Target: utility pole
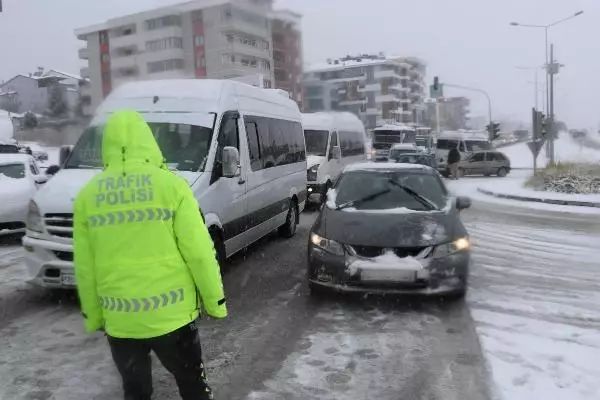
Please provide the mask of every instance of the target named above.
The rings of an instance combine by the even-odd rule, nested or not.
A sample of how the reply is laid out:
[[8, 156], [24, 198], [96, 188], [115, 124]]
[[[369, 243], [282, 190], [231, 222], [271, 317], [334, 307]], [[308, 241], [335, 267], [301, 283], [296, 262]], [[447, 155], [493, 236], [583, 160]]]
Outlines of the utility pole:
[[549, 119], [548, 130], [550, 138], [549, 143], [550, 159], [550, 163], [552, 166], [555, 162], [555, 151], [554, 147], [555, 141], [555, 134], [556, 136], [555, 127], [554, 102], [554, 76], [558, 71], [559, 66], [554, 60], [554, 46], [552, 43], [550, 46], [550, 62], [548, 66], [549, 90], [549, 108], [548, 113]]
[[436, 99], [435, 108], [436, 106], [436, 122], [437, 130], [436, 128], [437, 134], [439, 134], [441, 133], [440, 128], [441, 127], [440, 120], [440, 104], [439, 99]]

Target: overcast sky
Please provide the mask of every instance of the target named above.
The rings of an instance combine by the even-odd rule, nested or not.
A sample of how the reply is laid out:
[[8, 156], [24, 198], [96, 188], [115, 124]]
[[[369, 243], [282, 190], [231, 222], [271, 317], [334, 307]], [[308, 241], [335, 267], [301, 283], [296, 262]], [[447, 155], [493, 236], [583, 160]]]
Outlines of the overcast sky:
[[[564, 120], [571, 126], [596, 128], [600, 120], [600, 41], [600, 0], [297, 0], [277, 0], [276, 6], [294, 10], [303, 14], [305, 63], [318, 62], [348, 54], [384, 52], [391, 55], [413, 55], [423, 58], [428, 64], [428, 82], [437, 74], [442, 82], [482, 88], [492, 96], [494, 115], [529, 119], [534, 100], [534, 71], [517, 70], [516, 66], [535, 67], [544, 63], [544, 30], [508, 26], [511, 21], [533, 24], [547, 24], [581, 10], [584, 14], [550, 30], [550, 40], [555, 43], [557, 59], [566, 66], [558, 78], [556, 90], [556, 117]], [[179, 2], [175, 0], [3, 0], [4, 12], [0, 14], [0, 80], [6, 80], [18, 73], [33, 72], [38, 65], [78, 73], [82, 63], [77, 57], [77, 49], [83, 45], [73, 36], [73, 29], [100, 22], [112, 17]], [[486, 114], [486, 101], [482, 96], [454, 89], [446, 91], [448, 95], [466, 95], [471, 98], [473, 114]], [[540, 88], [544, 87], [544, 75], [539, 71]]]

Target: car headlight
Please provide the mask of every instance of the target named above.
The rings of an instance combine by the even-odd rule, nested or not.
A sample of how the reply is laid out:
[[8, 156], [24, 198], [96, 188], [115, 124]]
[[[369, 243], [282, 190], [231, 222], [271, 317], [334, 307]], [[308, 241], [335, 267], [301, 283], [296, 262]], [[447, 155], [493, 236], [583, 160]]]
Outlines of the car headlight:
[[319, 248], [332, 254], [337, 255], [343, 256], [345, 254], [343, 246], [339, 243], [333, 240], [327, 239], [316, 234], [312, 233], [310, 237], [311, 243], [315, 246]]
[[442, 258], [457, 252], [469, 250], [471, 247], [471, 242], [469, 237], [462, 237], [455, 240], [449, 243], [443, 244], [436, 247], [433, 254], [434, 258]]
[[28, 207], [28, 212], [26, 221], [26, 225], [27, 229], [40, 233], [44, 231], [44, 226], [42, 217], [39, 208], [35, 202], [36, 201], [30, 200]]
[[307, 170], [307, 181], [312, 182], [318, 181], [317, 180], [318, 170], [320, 165], [321, 164], [316, 164]]

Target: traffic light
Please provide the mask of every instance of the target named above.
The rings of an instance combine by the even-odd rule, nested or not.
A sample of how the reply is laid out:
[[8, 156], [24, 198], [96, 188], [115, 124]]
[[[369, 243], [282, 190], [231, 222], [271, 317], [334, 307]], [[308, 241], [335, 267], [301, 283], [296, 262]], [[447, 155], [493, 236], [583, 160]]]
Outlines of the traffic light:
[[492, 122], [486, 126], [486, 129], [489, 135], [490, 141], [491, 141], [495, 140], [499, 138], [500, 126], [500, 124], [496, 122]]
[[548, 116], [540, 112], [540, 129], [541, 137], [545, 137], [549, 132]]
[[440, 90], [439, 89], [439, 80], [438, 76], [436, 76], [434, 77], [433, 88], [436, 91]]

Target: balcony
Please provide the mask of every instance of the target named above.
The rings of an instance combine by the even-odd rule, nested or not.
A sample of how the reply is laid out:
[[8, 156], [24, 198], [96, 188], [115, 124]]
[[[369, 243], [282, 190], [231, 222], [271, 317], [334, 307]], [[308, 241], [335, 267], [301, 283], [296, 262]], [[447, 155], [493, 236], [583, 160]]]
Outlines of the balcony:
[[90, 72], [89, 67], [82, 67], [80, 70], [80, 76], [83, 78], [90, 78]]
[[344, 106], [359, 105], [367, 104], [367, 99], [354, 99], [350, 100], [343, 100], [338, 103], [340, 106]]
[[407, 76], [398, 74], [396, 71], [392, 70], [378, 70], [380, 71], [375, 71], [374, 76], [377, 80], [385, 78], [394, 78], [403, 80], [407, 80], [410, 78]]
[[87, 47], [86, 47], [78, 49], [78, 53], [79, 59], [86, 60], [90, 59], [89, 58], [89, 55]]
[[410, 88], [406, 86], [404, 86], [400, 84], [396, 84], [389, 87], [390, 90], [392, 90], [400, 92], [405, 92], [405, 93], [410, 91]]
[[359, 92], [377, 92], [381, 91], [381, 85], [380, 83], [377, 83], [373, 84], [368, 84], [358, 89]]
[[366, 115], [377, 115], [381, 114], [382, 111], [377, 109], [378, 108], [367, 108], [366, 113]]

